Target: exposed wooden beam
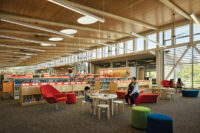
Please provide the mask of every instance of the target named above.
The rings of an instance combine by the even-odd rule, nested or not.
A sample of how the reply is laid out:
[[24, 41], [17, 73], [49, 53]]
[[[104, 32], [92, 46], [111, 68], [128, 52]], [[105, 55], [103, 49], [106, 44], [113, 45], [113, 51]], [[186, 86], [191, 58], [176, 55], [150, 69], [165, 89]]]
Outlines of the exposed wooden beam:
[[[64, 36], [48, 33], [44, 33], [36, 32], [22, 31], [16, 30], [4, 29], [0, 29], [0, 32], [3, 33], [15, 34], [30, 35], [37, 35], [41, 36], [54, 37], [62, 37]], [[89, 40], [93, 40], [100, 41], [98, 40], [107, 41], [113, 41], [109, 38], [102, 38], [88, 37], [82, 37], [74, 36], [73, 39], [80, 39]]]
[[160, 0], [160, 2], [161, 2], [173, 10], [186, 18], [190, 20], [191, 18], [189, 14], [180, 7], [173, 2], [169, 0]]
[[94, 13], [99, 14], [103, 16], [107, 17], [121, 21], [125, 22], [126, 23], [135, 24], [133, 25], [138, 25], [151, 29], [157, 30], [157, 27], [143, 22], [136, 20], [130, 19], [117, 15], [110, 13], [100, 10], [96, 9], [86, 6], [76, 3], [68, 1], [69, 0], [58, 0], [56, 1], [60, 1], [67, 4], [83, 9]]
[[[84, 46], [98, 46], [96, 45], [102, 46], [100, 44], [96, 43], [91, 43], [77, 42], [74, 43], [70, 42], [59, 42], [45, 41], [34, 40], [30, 39], [22, 38], [23, 39], [34, 41], [35, 41], [39, 42], [36, 44], [40, 44], [40, 42], [44, 43], [55, 44], [59, 45], [60, 47], [60, 45], [67, 46], [67, 47], [69, 46], [73, 46], [76, 47], [74, 46], [78, 47], [83, 45]], [[1, 42], [27, 42], [30, 43], [28, 41], [24, 41], [15, 39], [0, 39]], [[13, 37], [18, 38], [20, 37], [10, 36], [8, 37]], [[6, 34], [5, 36], [7, 36]]]
[[200, 50], [195, 46], [194, 45], [195, 50], [200, 54]]
[[61, 23], [50, 21], [39, 19], [22, 16], [12, 14], [4, 13], [0, 13], [0, 17], [3, 17], [13, 19], [29, 22], [31, 23], [36, 22], [40, 24], [42, 24], [56, 26], [64, 27], [69, 28], [80, 30], [84, 30], [88, 31], [97, 32], [99, 33], [100, 32], [108, 34], [115, 34], [129, 36], [131, 35], [128, 33], [126, 33], [115, 31], [101, 30], [103, 29], [99, 30], [100, 29], [86, 27], [73, 25]]
[[185, 50], [181, 56], [173, 67], [168, 74], [165, 79], [167, 80], [174, 70], [179, 63], [187, 52], [191, 46], [190, 46], [186, 49]]

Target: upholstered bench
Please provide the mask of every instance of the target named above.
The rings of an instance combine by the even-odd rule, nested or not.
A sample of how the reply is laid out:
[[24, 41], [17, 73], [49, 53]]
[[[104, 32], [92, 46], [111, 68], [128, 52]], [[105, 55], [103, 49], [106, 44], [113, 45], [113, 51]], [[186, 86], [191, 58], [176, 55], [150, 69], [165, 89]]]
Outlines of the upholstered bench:
[[76, 94], [74, 93], [67, 93], [66, 95], [68, 100], [65, 102], [69, 104], [76, 103]]
[[141, 103], [156, 103], [157, 102], [158, 94], [148, 93], [141, 93], [136, 99], [135, 97], [135, 102], [136, 104]]
[[[118, 98], [120, 99], [124, 99], [125, 97], [125, 95], [127, 91], [117, 91], [116, 93]], [[140, 89], [140, 94], [141, 94], [145, 91], [143, 89]]]
[[199, 91], [200, 90], [182, 90], [182, 96], [185, 97], [198, 97]]
[[117, 91], [116, 93], [118, 98], [120, 99], [124, 99], [125, 97], [126, 91]]
[[160, 114], [149, 114], [147, 117], [147, 124], [146, 133], [173, 133], [173, 122], [172, 118], [166, 115]]
[[146, 129], [147, 118], [148, 114], [152, 113], [151, 112], [151, 109], [146, 107], [140, 106], [136, 106], [131, 108], [132, 109], [131, 114], [131, 126], [135, 128], [142, 129]]

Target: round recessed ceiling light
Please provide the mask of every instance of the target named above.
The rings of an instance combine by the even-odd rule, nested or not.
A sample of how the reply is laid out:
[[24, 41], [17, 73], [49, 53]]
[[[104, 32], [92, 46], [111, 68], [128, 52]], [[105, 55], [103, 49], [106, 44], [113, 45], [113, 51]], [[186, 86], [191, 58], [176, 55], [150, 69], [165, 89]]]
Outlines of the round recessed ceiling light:
[[52, 41], [62, 41], [64, 39], [60, 37], [52, 37], [47, 40]]
[[91, 17], [87, 16], [83, 16], [79, 18], [78, 17], [78, 21], [77, 19], [78, 23], [83, 24], [92, 24], [96, 22], [98, 22], [96, 21], [98, 20]]
[[42, 43], [39, 45], [44, 46], [57, 46], [54, 44], [46, 43]]
[[68, 34], [73, 34], [77, 33], [77, 30], [73, 29], [64, 29], [59, 32], [63, 33]]

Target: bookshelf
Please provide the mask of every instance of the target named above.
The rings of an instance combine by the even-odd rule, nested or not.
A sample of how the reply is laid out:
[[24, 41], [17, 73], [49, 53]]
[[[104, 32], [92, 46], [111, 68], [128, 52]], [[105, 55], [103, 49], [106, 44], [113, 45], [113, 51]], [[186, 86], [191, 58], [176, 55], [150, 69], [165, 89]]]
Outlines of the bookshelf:
[[[40, 87], [41, 85], [45, 85], [49, 83], [23, 83], [22, 84], [19, 90], [20, 98], [20, 104], [23, 106], [29, 105], [40, 104], [45, 103], [45, 101], [42, 96], [40, 91]], [[76, 93], [76, 97], [77, 99], [82, 98], [84, 98], [84, 90], [85, 86], [87, 86], [86, 82], [51, 82], [49, 84], [53, 86], [59, 91], [63, 93], [67, 93], [72, 92]]]

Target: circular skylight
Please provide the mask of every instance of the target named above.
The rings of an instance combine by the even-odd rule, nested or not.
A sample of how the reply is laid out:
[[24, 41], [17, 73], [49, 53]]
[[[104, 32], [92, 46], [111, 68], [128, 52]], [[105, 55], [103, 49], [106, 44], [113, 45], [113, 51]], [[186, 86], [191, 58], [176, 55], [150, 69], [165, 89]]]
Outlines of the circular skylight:
[[98, 20], [91, 17], [87, 16], [83, 16], [79, 18], [78, 17], [78, 21], [77, 19], [78, 23], [83, 24], [92, 24], [96, 22], [98, 22], [96, 21]]
[[60, 37], [52, 37], [47, 40], [52, 41], [62, 41], [64, 39]]
[[42, 43], [39, 45], [44, 46], [57, 46], [54, 44], [46, 43]]
[[73, 34], [77, 33], [77, 30], [73, 29], [64, 29], [59, 32], [67, 34], [71, 35], [69, 34]]

